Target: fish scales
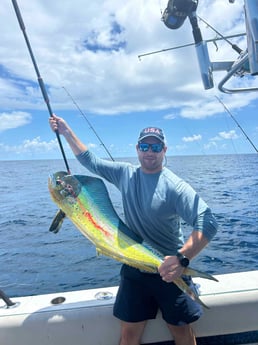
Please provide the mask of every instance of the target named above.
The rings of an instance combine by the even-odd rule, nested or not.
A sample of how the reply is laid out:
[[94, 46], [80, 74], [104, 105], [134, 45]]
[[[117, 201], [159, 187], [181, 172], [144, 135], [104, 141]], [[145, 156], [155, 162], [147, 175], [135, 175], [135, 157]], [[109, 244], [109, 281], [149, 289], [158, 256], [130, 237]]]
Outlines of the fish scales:
[[[138, 268], [146, 270], [150, 272], [157, 272], [158, 266], [162, 263], [162, 259], [153, 254], [151, 251], [141, 245], [133, 239], [136, 235], [131, 232], [117, 215], [110, 200], [107, 190], [102, 180], [94, 177], [78, 175], [73, 176], [67, 175], [64, 171], [56, 174], [54, 184], [57, 188], [51, 189], [52, 180], [50, 178], [50, 190], [52, 198], [77, 227], [89, 240], [95, 244], [98, 252], [112, 257], [125, 263], [133, 265]], [[130, 232], [130, 236], [125, 234]]]
[[[110, 199], [107, 189], [104, 183], [100, 178], [82, 175], [69, 175], [65, 172], [60, 171], [49, 177], [48, 185], [51, 196], [60, 209], [61, 214], [57, 214], [50, 228], [51, 231], [57, 232], [60, 227], [58, 221], [62, 222], [65, 214], [75, 225], [96, 247], [98, 253], [111, 257], [121, 262], [142, 270], [153, 273], [158, 273], [158, 267], [164, 262], [161, 254], [144, 245], [141, 238], [128, 228], [124, 222], [120, 219], [115, 210]], [[189, 288], [182, 278], [177, 278], [174, 282], [179, 288], [199, 303], [205, 306], [196, 293]], [[197, 276], [208, 279], [215, 280], [217, 279], [208, 274], [191, 268], [186, 268], [183, 274], [188, 275]]]

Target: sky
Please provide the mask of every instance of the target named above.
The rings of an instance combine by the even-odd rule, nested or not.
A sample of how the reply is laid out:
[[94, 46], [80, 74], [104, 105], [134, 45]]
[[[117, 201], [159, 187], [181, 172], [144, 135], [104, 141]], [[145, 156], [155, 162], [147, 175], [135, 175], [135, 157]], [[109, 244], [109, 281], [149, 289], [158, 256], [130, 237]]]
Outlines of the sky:
[[[62, 158], [55, 133], [50, 130], [48, 119], [51, 111], [66, 120], [75, 132], [89, 148], [102, 157], [108, 157], [107, 150], [114, 158], [136, 156], [135, 147], [140, 130], [146, 126], [162, 127], [166, 135], [169, 156], [256, 153], [243, 131], [257, 148], [258, 144], [258, 118], [257, 114], [258, 96], [257, 91], [228, 94], [218, 90], [218, 84], [226, 75], [226, 71], [213, 71], [214, 87], [206, 91], [203, 86], [194, 44], [183, 48], [142, 56], [139, 60], [139, 55], [193, 43], [192, 29], [188, 17], [182, 26], [174, 30], [167, 28], [160, 18], [167, 5], [167, 0], [132, 0], [125, 2], [114, 0], [89, 1], [81, 0], [17, 0], [26, 30], [27, 35], [38, 69], [38, 76], [35, 70], [11, 0], [2, 0], [0, 10], [1, 23], [0, 38], [1, 43], [0, 56], [0, 160], [55, 159]], [[226, 0], [200, 0], [197, 10], [198, 21], [204, 41], [219, 37], [203, 20], [207, 22], [224, 36], [246, 33], [243, 4], [241, 0], [231, 3]], [[236, 44], [244, 51], [247, 46], [247, 36], [240, 36], [207, 44], [211, 62], [224, 61], [236, 61], [239, 55], [231, 48], [232, 44]], [[232, 88], [258, 87], [258, 77], [231, 77], [227, 87]], [[42, 79], [49, 99], [50, 111], [43, 97], [38, 82], [39, 75]], [[61, 137], [65, 153], [68, 158], [74, 157], [65, 140]]]

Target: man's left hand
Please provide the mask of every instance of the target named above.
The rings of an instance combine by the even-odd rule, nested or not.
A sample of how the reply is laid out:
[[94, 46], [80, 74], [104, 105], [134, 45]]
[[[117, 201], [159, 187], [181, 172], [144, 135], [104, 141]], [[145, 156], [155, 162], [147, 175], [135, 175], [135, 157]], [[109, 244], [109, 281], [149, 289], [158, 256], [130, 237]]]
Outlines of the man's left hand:
[[184, 268], [185, 267], [182, 267], [177, 257], [178, 256], [166, 256], [164, 259], [164, 261], [160, 266], [158, 270], [163, 280], [169, 283], [178, 278], [183, 274]]

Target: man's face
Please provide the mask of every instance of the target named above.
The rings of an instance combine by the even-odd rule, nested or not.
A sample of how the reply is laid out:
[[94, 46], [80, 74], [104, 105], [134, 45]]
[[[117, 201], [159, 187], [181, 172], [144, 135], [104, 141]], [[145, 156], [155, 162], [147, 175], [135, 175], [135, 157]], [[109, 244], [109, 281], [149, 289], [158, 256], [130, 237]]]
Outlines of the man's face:
[[[137, 144], [136, 147], [138, 155], [138, 158], [141, 165], [142, 170], [146, 173], [155, 173], [161, 171], [162, 169], [163, 160], [166, 152], [167, 148], [164, 144], [161, 151], [159, 152], [153, 152], [153, 151], [150, 146], [146, 152], [140, 150], [139, 144]], [[162, 143], [155, 137], [147, 137], [141, 141], [141, 143], [148, 144], [157, 144]]]

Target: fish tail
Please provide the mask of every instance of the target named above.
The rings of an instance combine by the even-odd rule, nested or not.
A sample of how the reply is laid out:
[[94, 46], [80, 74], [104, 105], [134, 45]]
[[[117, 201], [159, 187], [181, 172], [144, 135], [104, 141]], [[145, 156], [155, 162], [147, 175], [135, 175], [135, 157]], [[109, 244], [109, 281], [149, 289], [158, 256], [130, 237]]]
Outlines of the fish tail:
[[185, 293], [192, 299], [207, 309], [209, 309], [209, 307], [202, 302], [203, 301], [199, 298], [198, 294], [189, 287], [182, 278], [178, 278], [173, 281], [177, 286], [180, 289]]
[[213, 276], [212, 275], [195, 269], [188, 267], [189, 268], [185, 268], [184, 273], [182, 274], [194, 277], [198, 277], [211, 280], [218, 282], [218, 279], [217, 279]]

